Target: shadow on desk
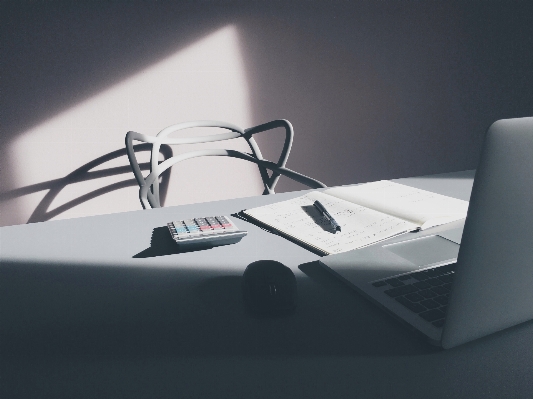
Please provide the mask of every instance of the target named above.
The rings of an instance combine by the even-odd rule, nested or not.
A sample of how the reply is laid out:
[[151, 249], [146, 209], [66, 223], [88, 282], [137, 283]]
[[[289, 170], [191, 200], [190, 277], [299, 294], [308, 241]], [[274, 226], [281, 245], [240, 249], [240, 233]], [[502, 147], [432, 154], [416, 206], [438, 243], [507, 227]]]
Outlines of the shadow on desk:
[[430, 353], [436, 350], [398, 325], [335, 280], [315, 262], [300, 266], [310, 278], [300, 275], [298, 282], [299, 301], [295, 314], [277, 318], [263, 318], [250, 316], [244, 309], [241, 288], [241, 275], [226, 271], [192, 268], [151, 268], [140, 261], [139, 266], [71, 264], [42, 264], [22, 262], [2, 262], [0, 269], [0, 285], [1, 351], [4, 358], [11, 356], [33, 358], [43, 356], [102, 358], [120, 358], [224, 356], [307, 356], [412, 355]]
[[133, 258], [149, 258], [153, 257], [170, 255], [182, 253], [175, 241], [171, 238], [168, 227], [164, 226], [160, 226], [153, 229], [149, 247], [144, 250], [133, 256]]

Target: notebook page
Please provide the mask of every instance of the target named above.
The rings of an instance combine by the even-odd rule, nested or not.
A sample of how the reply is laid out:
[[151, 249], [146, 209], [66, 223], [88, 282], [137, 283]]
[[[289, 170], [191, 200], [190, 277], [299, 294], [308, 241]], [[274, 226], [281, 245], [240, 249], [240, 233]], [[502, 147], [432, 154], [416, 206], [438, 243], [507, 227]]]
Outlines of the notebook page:
[[[417, 228], [417, 226], [409, 222], [319, 192], [313, 192], [294, 199], [244, 211], [244, 213], [283, 233], [295, 238], [328, 254], [340, 253], [372, 244], [385, 239]], [[316, 209], [312, 204], [318, 199], [341, 226], [341, 232], [335, 233], [330, 224]]]
[[336, 197], [398, 217], [416, 224], [423, 229], [465, 218], [469, 202], [419, 189], [389, 181], [384, 180], [350, 187], [341, 187], [329, 189], [324, 192]]

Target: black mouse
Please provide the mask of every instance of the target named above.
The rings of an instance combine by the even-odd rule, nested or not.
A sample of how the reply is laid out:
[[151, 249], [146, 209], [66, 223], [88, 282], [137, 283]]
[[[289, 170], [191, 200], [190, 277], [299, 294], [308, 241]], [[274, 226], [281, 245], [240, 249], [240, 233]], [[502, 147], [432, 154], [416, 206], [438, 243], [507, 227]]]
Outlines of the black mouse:
[[245, 304], [249, 311], [255, 314], [266, 315], [282, 315], [292, 313], [296, 306], [297, 292], [295, 276], [291, 269], [279, 262], [272, 260], [259, 260], [248, 265], [243, 274], [243, 292]]

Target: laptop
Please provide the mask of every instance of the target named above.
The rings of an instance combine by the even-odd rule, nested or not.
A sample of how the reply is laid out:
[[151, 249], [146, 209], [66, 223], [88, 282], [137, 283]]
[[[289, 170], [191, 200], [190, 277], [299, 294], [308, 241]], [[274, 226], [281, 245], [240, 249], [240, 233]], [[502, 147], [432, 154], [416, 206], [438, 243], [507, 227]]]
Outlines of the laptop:
[[474, 180], [467, 216], [465, 222], [456, 222], [419, 233], [411, 233], [365, 248], [322, 258], [320, 264], [362, 294], [414, 329], [422, 333], [433, 344], [447, 349], [533, 319], [533, 117], [497, 121], [488, 129]]

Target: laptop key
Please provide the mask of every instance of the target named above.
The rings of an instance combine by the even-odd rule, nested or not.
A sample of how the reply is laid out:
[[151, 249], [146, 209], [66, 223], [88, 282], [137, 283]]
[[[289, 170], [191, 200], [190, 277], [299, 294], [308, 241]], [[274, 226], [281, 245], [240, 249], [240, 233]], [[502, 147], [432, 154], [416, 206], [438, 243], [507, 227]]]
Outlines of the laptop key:
[[385, 291], [383, 292], [389, 296], [394, 297], [407, 294], [414, 292], [418, 290], [417, 288], [411, 285], [404, 285], [399, 287], [393, 288]]
[[413, 293], [405, 295], [405, 299], [406, 298], [412, 302], [418, 302], [425, 299], [424, 298], [424, 297], [415, 292], [416, 293]]
[[435, 286], [443, 285], [444, 283], [444, 282], [437, 278], [431, 278], [433, 279], [426, 280], [430, 285]]
[[444, 296], [439, 296], [435, 298], [434, 297], [434, 302], [435, 301], [442, 305], [447, 305], [448, 303], [448, 297]]
[[451, 283], [453, 280], [454, 275], [452, 274], [448, 274], [446, 275], [440, 276], [437, 278], [445, 283]]
[[402, 296], [396, 298], [397, 301], [406, 307], [410, 310], [416, 313], [419, 313], [424, 311], [428, 309], [427, 308], [417, 303], [414, 303]]
[[425, 280], [429, 278], [429, 276], [423, 272], [416, 272], [411, 274], [411, 277], [415, 278], [417, 280], [421, 281]]
[[384, 281], [378, 281], [371, 284], [375, 287], [381, 287], [386, 285], [388, 284]]
[[444, 295], [450, 292], [449, 291], [449, 290], [443, 286], [436, 286], [438, 287], [433, 287], [432, 290], [433, 291], [439, 295]]
[[420, 302], [422, 305], [429, 309], [437, 308], [441, 306], [442, 305], [438, 303], [431, 299], [427, 299], [425, 300]]
[[427, 289], [428, 290], [419, 291], [419, 294], [425, 297], [426, 298], [432, 298], [437, 296], [437, 294], [431, 290]]
[[409, 274], [405, 274], [407, 275], [398, 276], [397, 279], [403, 281], [411, 279], [411, 275]]
[[445, 313], [444, 313], [438, 309], [432, 309], [427, 311], [419, 313], [419, 316], [423, 318], [427, 321], [432, 322], [440, 319], [444, 319], [445, 317]]
[[395, 278], [391, 278], [386, 280], [384, 281], [393, 287], [397, 287], [405, 285], [404, 284], [403, 282]]
[[413, 284], [413, 285], [420, 289], [424, 289], [431, 288], [432, 286], [426, 282], [424, 281], [420, 281]]

